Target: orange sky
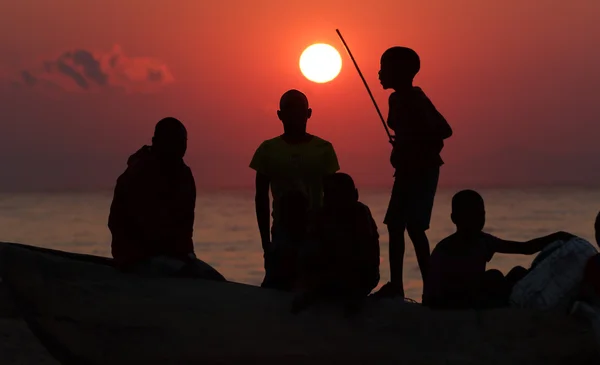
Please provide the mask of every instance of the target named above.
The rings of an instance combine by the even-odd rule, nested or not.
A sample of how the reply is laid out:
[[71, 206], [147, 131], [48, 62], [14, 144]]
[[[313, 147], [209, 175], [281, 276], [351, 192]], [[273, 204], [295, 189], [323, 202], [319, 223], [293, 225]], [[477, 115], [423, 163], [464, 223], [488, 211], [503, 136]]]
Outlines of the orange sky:
[[[354, 175], [360, 186], [392, 184], [388, 156], [390, 148], [378, 117], [359, 78], [336, 35], [335, 28], [342, 30], [385, 115], [388, 92], [382, 91], [377, 79], [379, 56], [387, 47], [398, 45], [412, 46], [422, 56], [422, 72], [416, 79], [453, 126], [455, 134], [446, 144], [441, 184], [458, 186], [575, 183], [600, 183], [600, 125], [600, 49], [600, 3], [596, 0], [547, 1], [519, 0], [488, 1], [472, 0], [403, 1], [251, 0], [188, 1], [130, 0], [126, 1], [32, 0], [0, 2], [0, 50], [0, 165], [3, 169], [0, 190], [109, 187], [124, 168], [128, 155], [150, 140], [154, 123], [168, 114], [180, 118], [188, 126], [190, 143], [187, 161], [194, 171], [199, 188], [251, 186], [253, 175], [247, 165], [256, 146], [282, 131], [275, 114], [280, 94], [293, 87], [306, 92], [315, 111], [308, 130], [334, 142], [342, 169]], [[304, 47], [317, 42], [331, 43], [342, 53], [344, 65], [338, 78], [327, 84], [314, 84], [303, 78], [298, 68], [298, 59]]]

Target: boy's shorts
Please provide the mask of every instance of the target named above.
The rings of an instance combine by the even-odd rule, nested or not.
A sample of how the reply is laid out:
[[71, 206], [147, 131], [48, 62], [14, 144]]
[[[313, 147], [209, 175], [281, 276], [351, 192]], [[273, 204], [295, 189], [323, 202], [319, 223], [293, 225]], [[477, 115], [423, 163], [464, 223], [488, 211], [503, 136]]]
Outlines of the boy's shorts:
[[439, 178], [440, 167], [433, 167], [418, 172], [404, 173], [397, 170], [395, 174], [395, 179], [387, 212], [383, 223], [389, 226], [393, 226], [424, 231], [429, 230], [433, 206]]

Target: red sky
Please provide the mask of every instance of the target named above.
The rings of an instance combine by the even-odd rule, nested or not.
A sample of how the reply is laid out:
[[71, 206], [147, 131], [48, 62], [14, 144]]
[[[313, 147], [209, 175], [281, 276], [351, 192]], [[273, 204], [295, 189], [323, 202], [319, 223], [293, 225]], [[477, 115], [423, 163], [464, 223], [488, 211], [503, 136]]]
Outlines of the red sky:
[[[389, 46], [402, 45], [414, 48], [422, 57], [422, 71], [416, 80], [451, 123], [456, 133], [446, 144], [441, 184], [463, 186], [577, 183], [596, 184], [600, 181], [600, 71], [600, 22], [600, 2], [593, 0], [550, 1], [546, 0], [439, 0], [435, 1], [361, 0], [218, 0], [127, 0], [82, 1], [78, 0], [33, 0], [0, 2], [0, 165], [3, 170], [0, 190], [82, 188], [110, 187], [124, 168], [127, 157], [151, 138], [154, 124], [164, 116], [177, 116], [188, 126], [190, 147], [186, 160], [193, 169], [199, 188], [252, 186], [253, 175], [247, 164], [259, 142], [282, 132], [276, 113], [279, 96], [290, 87], [305, 91], [315, 112], [308, 130], [333, 142], [343, 170], [352, 174], [360, 186], [391, 185], [390, 148], [378, 117], [358, 76], [334, 31], [338, 27], [346, 38], [385, 115], [388, 92], [381, 90], [377, 77], [379, 56]], [[304, 48], [317, 41], [333, 44], [342, 54], [344, 65], [338, 78], [327, 84], [313, 84], [301, 75], [297, 63]]]

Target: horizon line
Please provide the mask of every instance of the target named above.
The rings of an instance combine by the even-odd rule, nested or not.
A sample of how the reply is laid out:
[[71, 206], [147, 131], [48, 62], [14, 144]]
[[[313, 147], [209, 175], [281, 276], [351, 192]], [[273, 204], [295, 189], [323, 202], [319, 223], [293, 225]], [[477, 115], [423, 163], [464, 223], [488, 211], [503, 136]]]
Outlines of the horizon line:
[[[562, 183], [558, 182], [552, 183], [484, 183], [480, 182], [471, 184], [447, 183], [438, 187], [438, 190], [467, 189], [492, 189], [496, 190], [511, 189], [523, 189], [527, 190], [536, 189], [563, 188], [570, 188], [589, 189], [600, 188], [597, 183], [582, 183], [566, 182]], [[113, 186], [93, 187], [66, 187], [44, 188], [16, 189], [10, 189], [0, 190], [0, 194], [48, 194], [52, 193], [56, 194], [65, 193], [106, 193], [114, 191], [114, 184]], [[247, 185], [200, 186], [196, 186], [199, 193], [246, 191], [250, 191], [255, 188], [251, 183]], [[391, 189], [393, 182], [386, 184], [363, 184], [358, 190], [376, 190]]]

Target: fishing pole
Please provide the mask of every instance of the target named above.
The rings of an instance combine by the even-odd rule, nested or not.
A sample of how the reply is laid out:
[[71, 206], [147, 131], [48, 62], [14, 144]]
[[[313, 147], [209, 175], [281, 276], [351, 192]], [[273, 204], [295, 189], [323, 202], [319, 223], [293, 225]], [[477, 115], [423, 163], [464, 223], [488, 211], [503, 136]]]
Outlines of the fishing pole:
[[336, 32], [341, 40], [352, 61], [371, 99], [380, 118], [389, 139], [389, 142], [393, 144], [394, 142], [387, 125], [372, 93], [363, 75], [348, 46], [340, 32], [339, 29], [336, 29]]

